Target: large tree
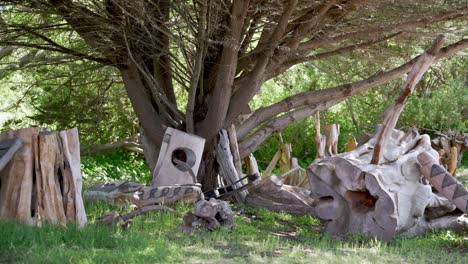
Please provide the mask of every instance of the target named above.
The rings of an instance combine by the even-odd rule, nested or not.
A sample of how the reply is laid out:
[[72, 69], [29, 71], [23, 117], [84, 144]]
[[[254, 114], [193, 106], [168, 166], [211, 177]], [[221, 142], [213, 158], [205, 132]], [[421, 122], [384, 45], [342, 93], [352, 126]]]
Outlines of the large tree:
[[[263, 83], [283, 73], [294, 65], [369, 48], [387, 41], [399, 42], [435, 36], [434, 31], [449, 33], [450, 44], [439, 53], [437, 59], [446, 58], [467, 47], [468, 40], [460, 38], [468, 13], [465, 1], [341, 0], [319, 1], [281, 0], [206, 0], [181, 1], [159, 0], [13, 0], [1, 1], [0, 44], [3, 48], [0, 56], [14, 52], [24, 61], [34, 61], [41, 49], [50, 55], [39, 59], [43, 62], [62, 63], [79, 60], [87, 60], [103, 66], [115, 68], [121, 76], [129, 98], [140, 122], [146, 158], [150, 167], [154, 166], [166, 126], [174, 127], [207, 138], [204, 156], [204, 171], [200, 173], [200, 179], [206, 189], [215, 185], [216, 163], [214, 148], [219, 130], [236, 123], [241, 157], [256, 150], [263, 141], [289, 124], [309, 116], [315, 112], [331, 107], [348, 97], [401, 77], [409, 71], [415, 59], [395, 68], [381, 71], [363, 80], [325, 89], [300, 93], [268, 106], [251, 111], [248, 104], [260, 90]], [[182, 103], [175, 94], [185, 93], [186, 100]]]

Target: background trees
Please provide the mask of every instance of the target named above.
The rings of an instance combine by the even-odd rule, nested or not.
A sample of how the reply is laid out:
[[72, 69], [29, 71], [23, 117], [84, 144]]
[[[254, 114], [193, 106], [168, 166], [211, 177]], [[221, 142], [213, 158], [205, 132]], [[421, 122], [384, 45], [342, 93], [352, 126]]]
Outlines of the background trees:
[[[409, 70], [412, 61], [392, 69], [410, 58], [417, 50], [402, 47], [417, 43], [414, 47], [424, 49], [423, 40], [432, 38], [434, 30], [448, 33], [451, 44], [441, 52], [440, 59], [450, 56], [468, 46], [468, 41], [460, 39], [468, 11], [463, 1], [314, 1], [287, 0], [283, 1], [243, 0], [230, 1], [106, 0], [75, 1], [67, 0], [47, 0], [17, 1], [0, 1], [2, 22], [0, 27], [3, 62], [7, 63], [1, 72], [6, 75], [13, 70], [31, 68], [41, 77], [40, 69], [56, 69], [60, 64], [75, 65], [73, 70], [63, 70], [85, 76], [87, 81], [75, 82], [72, 74], [56, 80], [63, 80], [49, 85], [70, 91], [74, 84], [91, 89], [88, 96], [85, 89], [79, 91], [87, 98], [103, 98], [115, 83], [122, 81], [141, 128], [146, 157], [150, 166], [154, 164], [165, 127], [170, 126], [197, 134], [208, 139], [202, 183], [208, 188], [214, 184], [215, 167], [213, 147], [220, 128], [237, 123], [240, 151], [243, 156], [257, 149], [262, 142], [291, 123], [305, 118], [317, 111], [326, 109], [353, 95], [401, 77]], [[249, 104], [260, 91], [263, 83], [276, 77], [295, 65], [308, 62], [320, 69], [320, 61], [340, 55], [336, 58], [360, 50], [351, 61], [359, 75], [339, 75], [326, 86], [309, 87], [306, 91], [252, 111]], [[126, 103], [114, 97], [109, 107], [120, 111]], [[61, 99], [57, 94], [46, 103]], [[133, 128], [132, 119], [127, 117], [126, 122]], [[338, 66], [345, 65], [344, 60], [338, 59]], [[37, 118], [47, 119], [38, 112]], [[373, 62], [377, 67], [368, 67]]]

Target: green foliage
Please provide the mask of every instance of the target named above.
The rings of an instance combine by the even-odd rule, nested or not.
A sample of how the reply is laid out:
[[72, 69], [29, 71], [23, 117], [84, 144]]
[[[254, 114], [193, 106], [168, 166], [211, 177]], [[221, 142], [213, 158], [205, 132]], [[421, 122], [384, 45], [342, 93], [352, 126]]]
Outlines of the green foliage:
[[[0, 222], [0, 262], [39, 263], [144, 263], [178, 262], [203, 263], [209, 262], [240, 263], [305, 263], [313, 260], [319, 263], [465, 263], [467, 243], [462, 234], [457, 234], [450, 231], [444, 231], [413, 239], [396, 239], [388, 243], [381, 242], [356, 235], [345, 241], [335, 240], [324, 234], [323, 226], [316, 218], [308, 216], [298, 217], [285, 214], [274, 213], [261, 209], [243, 208], [245, 213], [235, 216], [236, 227], [233, 231], [219, 230], [211, 232], [200, 230], [187, 234], [177, 229], [182, 220], [179, 215], [163, 212], [137, 216], [127, 230], [94, 224], [95, 217], [113, 209], [101, 204], [87, 204], [86, 208], [90, 222], [84, 229], [78, 229], [75, 225], [34, 227], [11, 222]], [[176, 205], [176, 211], [183, 213], [193, 210], [189, 205]]]
[[119, 151], [111, 154], [103, 154], [88, 156], [83, 156], [81, 160], [82, 164], [81, 168], [84, 181], [84, 185], [88, 186], [97, 183], [102, 183], [102, 182], [119, 180], [126, 181], [131, 181], [145, 184], [151, 182], [151, 175], [143, 156], [133, 152], [123, 151]]

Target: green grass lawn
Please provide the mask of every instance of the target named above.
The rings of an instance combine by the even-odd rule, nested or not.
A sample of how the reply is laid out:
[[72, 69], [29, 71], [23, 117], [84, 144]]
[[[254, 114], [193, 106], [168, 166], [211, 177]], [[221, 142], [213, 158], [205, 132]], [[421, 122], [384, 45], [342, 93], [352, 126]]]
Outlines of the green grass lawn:
[[[4, 221], [0, 223], [0, 263], [158, 263], [162, 262], [203, 263], [361, 263], [468, 263], [468, 233], [457, 234], [447, 230], [412, 239], [396, 239], [386, 243], [355, 236], [345, 241], [338, 241], [326, 236], [323, 223], [313, 217], [294, 217], [290, 215], [246, 208], [233, 208], [237, 211], [243, 209], [244, 213], [234, 217], [237, 227], [233, 230], [220, 230], [212, 232], [199, 230], [190, 234], [184, 233], [176, 228], [182, 222], [181, 216], [170, 213], [152, 213], [136, 217], [128, 229], [113, 228], [94, 224], [95, 218], [113, 209], [101, 204], [86, 205], [89, 223], [83, 230], [73, 225], [64, 226], [47, 226], [39, 228]], [[465, 162], [457, 173], [459, 180], [468, 186], [468, 165], [465, 158]], [[95, 171], [99, 166], [91, 164], [85, 172], [106, 176], [107, 170]], [[175, 209], [182, 214], [193, 209], [187, 205], [177, 205]], [[142, 177], [136, 172], [134, 177]], [[90, 184], [86, 176], [85, 183]], [[112, 170], [108, 174], [116, 174]]]
[[[447, 231], [430, 234], [424, 237], [409, 239], [398, 239], [385, 243], [356, 236], [346, 241], [336, 241], [325, 235], [322, 222], [313, 217], [295, 217], [285, 214], [272, 213], [265, 210], [244, 209], [245, 213], [237, 215], [235, 219], [237, 226], [234, 230], [221, 230], [212, 232], [199, 230], [188, 235], [176, 228], [181, 222], [181, 217], [171, 213], [153, 213], [135, 218], [131, 226], [126, 230], [93, 224], [96, 217], [112, 209], [102, 205], [88, 205], [86, 209], [89, 217], [90, 224], [81, 230], [72, 225], [64, 226], [47, 226], [39, 228], [8, 222], [0, 222], [0, 263], [148, 263], [171, 262], [196, 263], [361, 263], [467, 263], [468, 243], [467, 234], [457, 234]], [[191, 210], [190, 206], [180, 204], [175, 208], [182, 213]]]

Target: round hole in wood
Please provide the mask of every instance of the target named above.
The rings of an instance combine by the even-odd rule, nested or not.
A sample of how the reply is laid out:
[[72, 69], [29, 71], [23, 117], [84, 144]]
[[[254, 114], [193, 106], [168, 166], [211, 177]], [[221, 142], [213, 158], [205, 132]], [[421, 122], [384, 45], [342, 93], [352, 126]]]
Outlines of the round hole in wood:
[[196, 156], [194, 152], [190, 149], [186, 148], [176, 148], [172, 153], [171, 160], [174, 166], [180, 170], [183, 171], [187, 171], [192, 168], [195, 164], [196, 160]]

